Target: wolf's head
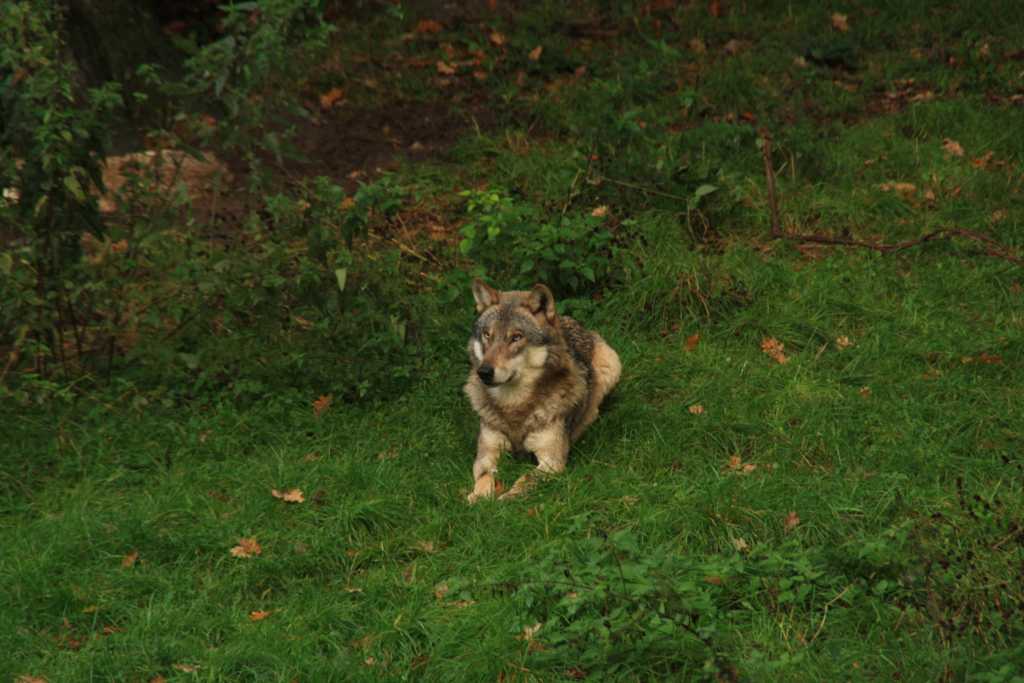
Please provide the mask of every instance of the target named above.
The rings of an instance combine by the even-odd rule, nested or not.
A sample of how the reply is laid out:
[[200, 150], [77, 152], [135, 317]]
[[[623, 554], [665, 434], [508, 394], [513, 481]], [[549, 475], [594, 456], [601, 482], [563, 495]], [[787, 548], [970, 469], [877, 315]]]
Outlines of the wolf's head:
[[557, 320], [553, 295], [548, 287], [539, 283], [529, 291], [517, 291], [499, 292], [478, 279], [473, 282], [472, 290], [479, 315], [469, 342], [469, 355], [477, 376], [487, 386], [513, 385], [540, 372], [548, 358], [548, 347], [556, 330]]

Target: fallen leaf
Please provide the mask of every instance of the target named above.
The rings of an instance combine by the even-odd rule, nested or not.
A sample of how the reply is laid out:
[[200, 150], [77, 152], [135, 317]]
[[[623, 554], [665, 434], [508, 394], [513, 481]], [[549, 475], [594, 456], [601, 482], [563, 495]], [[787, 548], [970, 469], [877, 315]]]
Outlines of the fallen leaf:
[[431, 554], [436, 552], [435, 544], [431, 541], [420, 541], [416, 543], [416, 547], [420, 550], [425, 553]]
[[943, 142], [942, 146], [945, 151], [950, 154], [957, 157], [963, 157], [965, 152], [962, 146], [956, 141], [947, 137]]
[[842, 350], [853, 346], [853, 342], [845, 335], [840, 335], [835, 340], [835, 344], [838, 349]]
[[724, 52], [729, 55], [735, 55], [739, 53], [743, 47], [743, 45], [739, 40], [735, 39], [731, 39], [725, 43], [723, 47]]
[[166, 683], [166, 678], [161, 675], [157, 675], [152, 678], [147, 682], [149, 683]]
[[732, 543], [735, 549], [739, 552], [745, 552], [750, 549], [748, 543], [743, 539], [739, 537], [732, 539]]
[[990, 216], [990, 222], [994, 224], [999, 223], [1005, 220], [1008, 216], [1008, 212], [1004, 209], [996, 209]]
[[688, 407], [688, 411], [692, 414], [697, 415], [703, 414], [705, 411], [704, 407], [700, 404], [695, 404]]
[[533, 640], [536, 633], [541, 629], [542, 625], [539, 621], [531, 626], [525, 626], [520, 634], [516, 638], [520, 640], [529, 641]]
[[47, 683], [47, 679], [26, 674], [22, 675], [15, 679], [15, 683]]
[[604, 217], [608, 215], [609, 210], [607, 206], [603, 205], [597, 207], [592, 210], [591, 215], [593, 217]]
[[426, 19], [419, 21], [414, 30], [415, 33], [426, 34], [436, 34], [443, 31], [443, 26], [435, 20], [429, 19]]
[[392, 447], [378, 453], [376, 457], [380, 461], [393, 460], [398, 458], [398, 453], [396, 448]]
[[198, 671], [201, 667], [195, 664], [179, 663], [171, 665], [173, 669], [186, 673], [194, 673]]
[[700, 339], [700, 333], [694, 333], [686, 338], [684, 345], [684, 350], [687, 352], [691, 352], [695, 350], [699, 343]]
[[914, 184], [903, 182], [886, 182], [879, 186], [881, 190], [887, 192], [894, 191], [904, 195], [914, 194], [917, 189]]
[[863, 386], [857, 391], [863, 398], [867, 398], [871, 396], [872, 392], [871, 388], [867, 386]]
[[787, 363], [789, 359], [784, 353], [784, 344], [776, 339], [771, 337], [767, 337], [762, 340], [761, 345], [762, 351], [778, 363], [783, 364]]
[[434, 595], [436, 599], [441, 600], [448, 594], [449, 588], [447, 582], [441, 582], [434, 587]]
[[248, 558], [259, 555], [263, 552], [261, 547], [255, 538], [241, 538], [236, 546], [230, 549], [230, 555], [240, 558]]
[[319, 99], [319, 103], [322, 109], [325, 111], [329, 110], [344, 97], [344, 92], [341, 88], [335, 87], [320, 95]]
[[130, 568], [134, 566], [138, 558], [138, 551], [133, 550], [122, 558], [121, 565], [124, 568]]
[[727, 466], [729, 470], [739, 470], [742, 466], [742, 459], [740, 455], [737, 454], [730, 456]]
[[276, 489], [271, 489], [271, 495], [276, 498], [288, 503], [303, 503], [305, 500], [303, 493], [300, 489], [294, 488], [283, 492]]
[[791, 531], [798, 526], [801, 522], [800, 518], [795, 511], [790, 511], [787, 515], [784, 520], [784, 529], [787, 533]]
[[456, 74], [456, 68], [442, 61], [437, 61], [436, 66], [437, 72], [442, 75], [450, 76]]
[[721, 576], [712, 575], [704, 578], [704, 581], [709, 584], [718, 586], [723, 585], [724, 582]]
[[318, 399], [313, 402], [314, 415], [317, 417], [321, 417], [324, 412], [332, 405], [332, 395], [321, 395]]
[[989, 151], [980, 157], [971, 160], [971, 164], [975, 167], [981, 169], [987, 168], [992, 159], [994, 155], [993, 151]]
[[457, 600], [446, 603], [445, 602], [445, 606], [459, 608], [457, 609], [462, 609], [476, 604], [476, 601], [472, 600]]
[[506, 43], [506, 39], [504, 35], [497, 31], [493, 31], [489, 36], [489, 39], [492, 44], [498, 47], [502, 46]]
[[272, 612], [270, 611], [257, 610], [249, 612], [249, 617], [250, 621], [255, 622], [263, 620], [270, 616]]
[[530, 60], [535, 62], [539, 60], [543, 52], [543, 46], [539, 45], [536, 47], [527, 54]]
[[849, 29], [848, 19], [847, 15], [839, 13], [833, 13], [831, 16], [831, 23], [834, 29], [840, 32], [847, 32]]
[[689, 50], [695, 54], [700, 55], [705, 54], [707, 50], [706, 43], [699, 38], [694, 38], [689, 41], [688, 46]]

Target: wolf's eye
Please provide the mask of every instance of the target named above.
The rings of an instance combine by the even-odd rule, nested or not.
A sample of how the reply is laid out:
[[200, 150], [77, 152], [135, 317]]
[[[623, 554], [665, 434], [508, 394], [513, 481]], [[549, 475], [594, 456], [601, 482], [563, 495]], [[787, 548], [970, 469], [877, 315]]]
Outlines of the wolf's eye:
[[515, 343], [523, 339], [523, 335], [519, 333], [515, 333], [511, 335], [509, 339], [510, 343]]
[[481, 334], [482, 339], [487, 343], [490, 339], [491, 335], [489, 331], [484, 330]]

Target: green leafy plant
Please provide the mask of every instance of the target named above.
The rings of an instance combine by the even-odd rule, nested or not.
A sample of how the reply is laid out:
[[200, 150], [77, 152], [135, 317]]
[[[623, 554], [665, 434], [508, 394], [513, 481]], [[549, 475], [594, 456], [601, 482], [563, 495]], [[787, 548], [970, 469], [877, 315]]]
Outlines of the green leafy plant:
[[3, 375], [19, 363], [20, 356], [30, 356], [30, 371], [19, 373], [21, 380], [46, 379], [57, 366], [68, 380], [95, 340], [89, 337], [89, 283], [81, 267], [82, 239], [86, 234], [103, 235], [103, 226], [97, 209], [96, 190], [102, 188], [100, 164], [110, 131], [108, 116], [122, 103], [117, 83], [85, 90], [76, 85], [60, 34], [62, 17], [52, 3], [27, 0], [5, 4], [0, 16], [0, 94], [0, 185], [4, 194], [0, 204], [0, 230], [13, 236], [0, 257], [0, 268], [4, 276], [0, 294], [5, 303], [0, 312], [0, 344], [10, 349]]
[[468, 221], [461, 228], [460, 252], [480, 263], [497, 281], [524, 284], [542, 280], [565, 294], [581, 294], [601, 286], [613, 275], [618, 250], [602, 216], [587, 214], [565, 214], [554, 220], [545, 219], [535, 207], [515, 200], [499, 189], [461, 192], [467, 200]]

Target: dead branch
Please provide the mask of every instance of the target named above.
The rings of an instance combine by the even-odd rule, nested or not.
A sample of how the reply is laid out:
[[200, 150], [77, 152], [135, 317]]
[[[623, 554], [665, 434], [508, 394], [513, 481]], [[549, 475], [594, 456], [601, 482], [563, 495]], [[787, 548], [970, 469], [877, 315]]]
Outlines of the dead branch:
[[1016, 255], [1007, 247], [987, 236], [967, 228], [944, 228], [927, 233], [919, 238], [891, 243], [857, 240], [820, 234], [807, 234], [784, 232], [781, 225], [771, 145], [771, 135], [762, 132], [762, 148], [771, 224], [771, 235], [773, 239], [782, 239], [795, 242], [839, 246], [866, 248], [882, 253], [891, 253], [922, 245], [935, 240], [959, 237], [984, 245], [984, 254], [1001, 259], [1020, 265], [1024, 265], [1024, 258]]

